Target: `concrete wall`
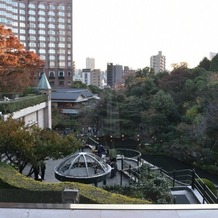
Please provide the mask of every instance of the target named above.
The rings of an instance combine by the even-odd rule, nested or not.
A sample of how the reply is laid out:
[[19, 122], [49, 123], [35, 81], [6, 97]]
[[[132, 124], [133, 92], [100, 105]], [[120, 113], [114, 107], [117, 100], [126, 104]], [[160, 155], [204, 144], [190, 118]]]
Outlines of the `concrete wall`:
[[[25, 123], [27, 125], [38, 124], [39, 127], [44, 129], [45, 128], [51, 128], [51, 114], [49, 111], [51, 110], [50, 105], [48, 102], [44, 102], [37, 105], [20, 110], [13, 113], [12, 116], [13, 119], [22, 119]], [[11, 114], [6, 114], [8, 115], [3, 115], [3, 119], [6, 120], [11, 116]]]

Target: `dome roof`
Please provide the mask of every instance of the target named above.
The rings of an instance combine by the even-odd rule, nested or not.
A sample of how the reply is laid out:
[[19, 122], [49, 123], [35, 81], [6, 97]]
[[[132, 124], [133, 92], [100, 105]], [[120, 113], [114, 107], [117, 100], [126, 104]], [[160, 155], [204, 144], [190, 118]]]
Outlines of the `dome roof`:
[[94, 183], [99, 182], [105, 180], [108, 175], [109, 175], [111, 171], [111, 167], [105, 161], [105, 160], [96, 155], [92, 153], [86, 152], [79, 152], [73, 154], [69, 156], [63, 161], [55, 168], [55, 176], [58, 180], [63, 181], [73, 181], [85, 183]]

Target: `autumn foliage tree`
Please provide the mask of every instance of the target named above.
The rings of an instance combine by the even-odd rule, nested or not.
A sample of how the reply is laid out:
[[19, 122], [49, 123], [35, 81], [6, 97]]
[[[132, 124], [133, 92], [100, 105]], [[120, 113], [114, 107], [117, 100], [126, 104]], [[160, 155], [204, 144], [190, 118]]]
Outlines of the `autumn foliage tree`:
[[2, 25], [0, 25], [0, 93], [17, 93], [17, 92], [21, 93], [25, 87], [32, 85], [33, 83], [34, 76], [38, 69], [43, 68], [44, 62], [40, 59], [38, 55], [31, 51], [25, 50], [24, 45], [20, 43], [19, 39], [14, 35], [11, 29], [7, 29]]
[[6, 121], [0, 120], [0, 156], [5, 156], [5, 158], [21, 172], [22, 172], [26, 165], [36, 166], [39, 163], [44, 161], [48, 158], [57, 159], [64, 157], [78, 150], [81, 146], [81, 142], [77, 140], [74, 135], [70, 135], [64, 136], [60, 135], [54, 131], [49, 129], [41, 129], [35, 125], [29, 126], [25, 126], [24, 122], [19, 120], [11, 119], [11, 118]]

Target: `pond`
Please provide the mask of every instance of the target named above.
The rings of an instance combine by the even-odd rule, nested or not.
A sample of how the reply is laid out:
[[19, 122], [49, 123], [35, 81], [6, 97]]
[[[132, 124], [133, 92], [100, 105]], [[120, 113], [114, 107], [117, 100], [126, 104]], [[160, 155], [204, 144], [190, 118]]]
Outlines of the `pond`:
[[[143, 154], [142, 157], [145, 160], [156, 166], [161, 168], [165, 170], [165, 171], [169, 171], [185, 169], [193, 169], [193, 166], [182, 162], [172, 157], [165, 156], [161, 155], [147, 155]], [[215, 184], [218, 186], [218, 176], [211, 174], [201, 169], [195, 167], [196, 172], [201, 178], [205, 178], [210, 180]]]

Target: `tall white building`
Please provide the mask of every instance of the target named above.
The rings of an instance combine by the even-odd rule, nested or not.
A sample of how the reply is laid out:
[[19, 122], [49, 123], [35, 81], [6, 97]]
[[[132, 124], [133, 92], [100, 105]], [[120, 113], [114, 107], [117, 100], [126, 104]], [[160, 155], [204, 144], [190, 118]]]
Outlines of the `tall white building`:
[[95, 69], [95, 60], [96, 59], [92, 58], [87, 57], [86, 60], [86, 69], [91, 69], [91, 70]]
[[151, 56], [150, 61], [150, 68], [153, 68], [156, 74], [157, 73], [165, 71], [166, 63], [166, 58], [163, 54], [162, 56], [162, 51], [159, 51], [157, 55], [155, 55]]

